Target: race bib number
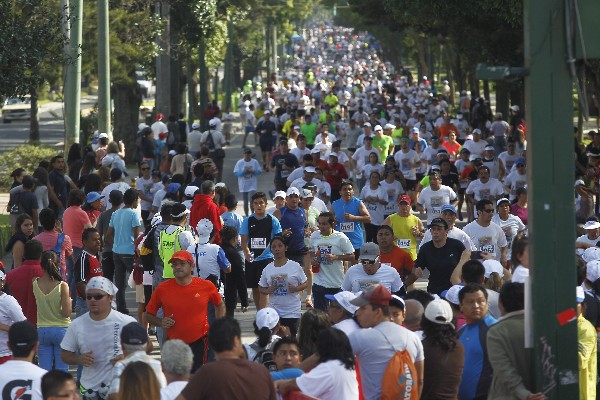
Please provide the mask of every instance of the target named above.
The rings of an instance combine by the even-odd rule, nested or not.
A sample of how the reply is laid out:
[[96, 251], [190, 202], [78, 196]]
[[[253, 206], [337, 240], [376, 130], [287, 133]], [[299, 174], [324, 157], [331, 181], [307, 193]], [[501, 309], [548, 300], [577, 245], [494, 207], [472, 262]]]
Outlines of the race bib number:
[[483, 237], [479, 239], [479, 250], [483, 252], [485, 252], [489, 254], [495, 254], [495, 247], [492, 241], [492, 237]]
[[483, 189], [479, 191], [479, 196], [482, 201], [484, 199], [487, 200], [491, 197], [491, 194], [490, 189]]
[[290, 171], [286, 170], [283, 170], [282, 168], [281, 172], [281, 176], [282, 178], [286, 178], [290, 175]]
[[411, 161], [408, 159], [402, 159], [401, 165], [401, 169], [403, 173], [405, 173], [410, 172], [411, 168]]
[[432, 210], [432, 214], [441, 214], [441, 207], [443, 206], [444, 202], [444, 201], [443, 197], [439, 196], [435, 196], [431, 198], [430, 202]]
[[251, 238], [251, 246], [249, 247], [256, 249], [266, 249], [267, 245], [267, 241], [266, 238]]
[[341, 222], [340, 225], [340, 231], [345, 233], [354, 232], [354, 223], [352, 222]]
[[411, 244], [411, 239], [398, 239], [397, 242], [398, 247], [403, 248], [410, 248]]
[[482, 245], [484, 246], [480, 246], [480, 251], [485, 252], [489, 254], [493, 254], [495, 253], [494, 248], [495, 250], [495, 246], [493, 245]]
[[396, 205], [394, 202], [390, 202], [384, 206], [384, 214], [393, 214], [395, 211], [396, 213]]

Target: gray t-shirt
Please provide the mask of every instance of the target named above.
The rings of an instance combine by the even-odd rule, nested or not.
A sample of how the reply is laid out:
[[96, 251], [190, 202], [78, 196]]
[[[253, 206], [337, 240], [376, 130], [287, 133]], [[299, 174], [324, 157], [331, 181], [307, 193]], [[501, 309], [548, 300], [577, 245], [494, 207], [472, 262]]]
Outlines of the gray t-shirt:
[[[105, 239], [106, 232], [108, 228], [111, 217], [115, 210], [110, 208], [101, 213], [97, 220], [96, 228], [100, 233], [102, 238]], [[104, 239], [103, 244], [102, 252], [112, 252], [112, 247], [113, 243], [107, 243]]]
[[362, 386], [365, 399], [370, 400], [380, 399], [382, 378], [389, 361], [396, 352], [406, 349], [411, 356], [414, 362], [424, 361], [424, 353], [421, 341], [417, 335], [405, 328], [389, 321], [385, 321], [370, 329], [360, 329], [350, 334], [349, 338], [353, 352], [358, 358], [361, 374]]

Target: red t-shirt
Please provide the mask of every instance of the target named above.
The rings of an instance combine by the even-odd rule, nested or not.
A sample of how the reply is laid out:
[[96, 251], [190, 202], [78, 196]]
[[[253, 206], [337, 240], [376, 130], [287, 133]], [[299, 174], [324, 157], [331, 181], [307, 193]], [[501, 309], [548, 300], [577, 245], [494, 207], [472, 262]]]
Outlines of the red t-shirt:
[[[103, 276], [102, 268], [98, 259], [97, 256], [87, 252], [88, 251], [83, 250], [79, 257], [76, 261], [74, 266], [75, 284], [82, 282], [88, 282], [92, 278], [96, 276]], [[77, 293], [79, 297], [85, 297], [85, 292], [86, 291], [82, 292], [77, 288]]]
[[381, 252], [380, 257], [380, 263], [388, 263], [392, 268], [396, 269], [403, 281], [412, 271], [414, 267], [414, 263], [409, 253], [396, 246], [394, 246], [392, 251], [385, 253]]
[[85, 211], [88, 216], [90, 222], [92, 226], [95, 226], [98, 218], [100, 216], [101, 212], [97, 210], [93, 209], [91, 210], [89, 210]]
[[[332, 191], [336, 190], [339, 191], [341, 184], [343, 180], [348, 178], [348, 174], [345, 168], [342, 164], [338, 163], [334, 165], [329, 164], [326, 178], [331, 187]], [[333, 173], [337, 171], [337, 175]]]
[[32, 280], [36, 277], [41, 277], [43, 273], [39, 260], [25, 260], [19, 267], [12, 270], [6, 275], [6, 283], [10, 290], [10, 294], [15, 298], [21, 307], [27, 320], [37, 325], [37, 306], [35, 297], [33, 293], [33, 289]]
[[[33, 238], [33, 240], [37, 240], [41, 242], [44, 251], [52, 250], [56, 247], [59, 233], [54, 231], [44, 231], [38, 235]], [[61, 250], [60, 259], [60, 271], [61, 275], [65, 280], [66, 276], [66, 257], [71, 257], [73, 254], [72, 244], [69, 236], [65, 234]]]
[[210, 195], [202, 194], [195, 194], [190, 213], [190, 225], [195, 231], [198, 223], [201, 219], [206, 218], [212, 222], [215, 232], [214, 244], [221, 244], [220, 232], [222, 226], [219, 207], [215, 203]]
[[79, 206], [70, 206], [65, 211], [63, 215], [63, 230], [71, 239], [73, 247], [83, 248], [82, 235], [86, 225], [91, 224], [87, 213]]
[[154, 292], [146, 308], [147, 312], [156, 315], [158, 309], [162, 307], [166, 317], [172, 316], [175, 322], [172, 328], [166, 330], [168, 339], [179, 339], [189, 344], [205, 336], [208, 332], [209, 327], [207, 315], [208, 302], [218, 306], [222, 301], [221, 297], [216, 288], [211, 282], [197, 277], [192, 277], [192, 282], [185, 286], [178, 284], [175, 279], [170, 279], [160, 283]]

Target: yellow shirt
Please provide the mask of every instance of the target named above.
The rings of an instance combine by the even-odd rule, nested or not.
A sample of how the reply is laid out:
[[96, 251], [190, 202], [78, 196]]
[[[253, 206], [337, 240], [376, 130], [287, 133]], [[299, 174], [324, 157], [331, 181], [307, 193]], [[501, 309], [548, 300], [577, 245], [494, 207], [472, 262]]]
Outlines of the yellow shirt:
[[580, 314], [577, 319], [578, 335], [578, 355], [580, 400], [589, 400], [596, 399], [597, 356], [597, 333], [595, 327]]
[[419, 218], [412, 214], [407, 217], [403, 217], [396, 213], [391, 215], [390, 216], [390, 223], [393, 230], [397, 245], [405, 251], [409, 253], [413, 261], [417, 259], [417, 241], [410, 229], [413, 227], [418, 228], [419, 224]]
[[43, 293], [39, 287], [38, 282], [38, 278], [33, 279], [33, 292], [36, 300], [37, 308], [37, 327], [68, 327], [70, 324], [70, 317], [66, 318], [62, 316], [61, 307], [61, 285], [60, 283], [48, 294]]

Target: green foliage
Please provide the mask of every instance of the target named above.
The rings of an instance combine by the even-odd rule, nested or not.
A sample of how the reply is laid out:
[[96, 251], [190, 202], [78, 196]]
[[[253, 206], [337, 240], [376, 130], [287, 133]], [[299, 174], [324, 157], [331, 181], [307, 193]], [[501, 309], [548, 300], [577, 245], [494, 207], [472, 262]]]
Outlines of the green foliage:
[[0, 39], [2, 43], [0, 47], [0, 94], [7, 96], [15, 96], [29, 94], [44, 83], [46, 75], [50, 74], [55, 80], [57, 67], [63, 63], [62, 49], [67, 39], [61, 34], [62, 26], [61, 12], [59, 0], [0, 0]]
[[38, 166], [40, 161], [49, 159], [61, 153], [55, 149], [48, 147], [29, 145], [22, 145], [8, 152], [0, 154], [0, 187], [5, 188], [9, 188], [12, 183], [12, 179], [9, 174], [15, 169], [20, 167], [25, 169], [28, 173], [32, 173]]
[[13, 234], [12, 229], [12, 228], [9, 223], [10, 222], [6, 220], [4, 221], [0, 221], [0, 258], [2, 258], [7, 254], [5, 250], [5, 248]]

